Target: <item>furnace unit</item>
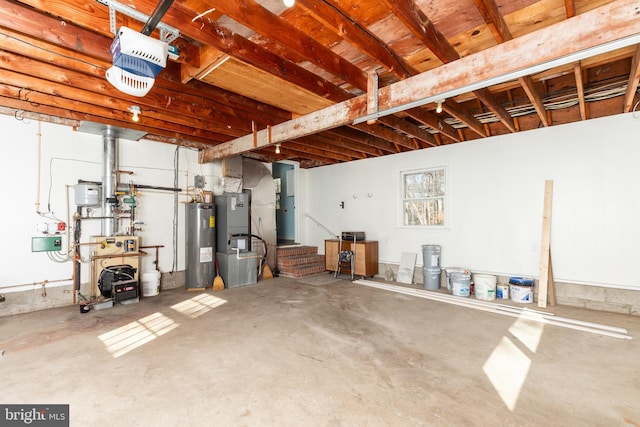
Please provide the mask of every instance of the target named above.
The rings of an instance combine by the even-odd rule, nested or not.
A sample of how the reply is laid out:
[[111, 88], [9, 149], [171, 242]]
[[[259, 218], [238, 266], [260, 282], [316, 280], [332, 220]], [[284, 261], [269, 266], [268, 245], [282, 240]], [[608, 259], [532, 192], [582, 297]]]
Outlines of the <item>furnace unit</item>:
[[217, 255], [219, 266], [219, 273], [228, 288], [253, 284], [257, 283], [257, 267], [258, 257], [256, 253], [251, 251], [250, 215], [250, 192], [241, 193], [225, 193], [215, 198], [217, 217]]
[[216, 240], [215, 229], [216, 225], [215, 206], [209, 203], [189, 203], [185, 205], [186, 207], [186, 288], [206, 288], [212, 286], [215, 275], [214, 258], [216, 251]]
[[92, 257], [92, 269], [93, 273], [92, 286], [92, 296], [96, 297], [101, 295], [116, 302], [125, 301], [129, 302], [136, 301], [139, 297], [139, 259], [144, 253], [139, 250], [140, 240], [138, 236], [98, 236], [94, 237], [95, 252]]

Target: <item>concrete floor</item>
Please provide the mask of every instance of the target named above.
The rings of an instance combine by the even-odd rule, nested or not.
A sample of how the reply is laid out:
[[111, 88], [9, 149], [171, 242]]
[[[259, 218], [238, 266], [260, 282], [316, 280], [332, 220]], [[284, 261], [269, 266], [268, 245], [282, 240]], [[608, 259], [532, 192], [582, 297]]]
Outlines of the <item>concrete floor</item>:
[[627, 328], [633, 340], [622, 340], [503, 316], [366, 287], [324, 276], [314, 284], [283, 278], [214, 293], [174, 289], [132, 304], [81, 314], [76, 306], [0, 318], [0, 376], [0, 404], [70, 403], [72, 426], [447, 426], [640, 426], [640, 321], [639, 317], [567, 308], [554, 310], [559, 315]]

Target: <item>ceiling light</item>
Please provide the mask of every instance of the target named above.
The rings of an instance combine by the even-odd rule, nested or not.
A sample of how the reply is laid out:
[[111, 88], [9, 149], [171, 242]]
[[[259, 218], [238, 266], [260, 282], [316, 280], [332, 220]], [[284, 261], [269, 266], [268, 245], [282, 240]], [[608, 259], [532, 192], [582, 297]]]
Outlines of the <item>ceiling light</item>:
[[280, 144], [276, 144], [275, 147], [275, 152], [276, 154], [280, 154]]
[[287, 7], [291, 7], [295, 4], [295, 0], [283, 0], [284, 5]]
[[439, 101], [437, 102], [436, 113], [442, 113], [443, 110], [442, 105], [443, 101]]
[[139, 106], [135, 105], [132, 106], [127, 109], [132, 113], [132, 121], [137, 122], [139, 121], [139, 116], [141, 113], [141, 109]]

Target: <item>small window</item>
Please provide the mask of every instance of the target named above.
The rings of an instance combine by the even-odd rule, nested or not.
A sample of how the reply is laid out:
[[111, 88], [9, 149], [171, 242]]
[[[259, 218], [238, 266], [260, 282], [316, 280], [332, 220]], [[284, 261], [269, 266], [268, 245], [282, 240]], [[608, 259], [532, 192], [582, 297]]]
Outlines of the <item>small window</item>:
[[402, 172], [402, 192], [403, 226], [426, 226], [445, 227], [445, 211], [446, 179], [445, 168], [441, 168], [428, 169], [406, 172]]

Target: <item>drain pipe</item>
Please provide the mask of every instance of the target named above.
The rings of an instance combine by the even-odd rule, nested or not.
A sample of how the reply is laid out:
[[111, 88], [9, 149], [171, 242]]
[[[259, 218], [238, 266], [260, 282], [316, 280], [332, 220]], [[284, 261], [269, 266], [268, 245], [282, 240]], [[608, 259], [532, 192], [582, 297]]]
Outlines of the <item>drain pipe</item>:
[[117, 188], [116, 177], [117, 136], [117, 131], [108, 125], [103, 132], [102, 176], [102, 192], [101, 209], [102, 213], [101, 226], [101, 235], [108, 237], [116, 234], [116, 221], [114, 215], [114, 207], [117, 201], [115, 193]]

